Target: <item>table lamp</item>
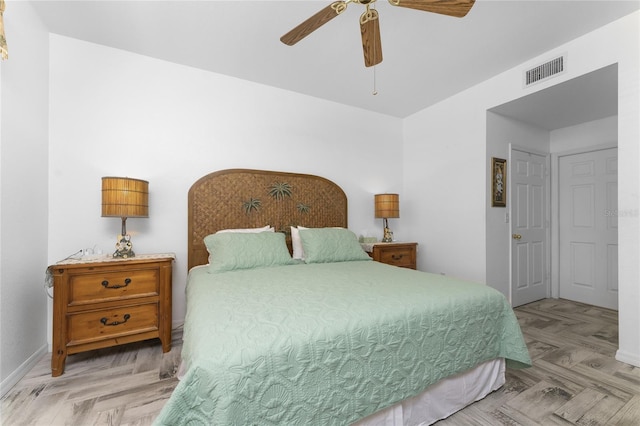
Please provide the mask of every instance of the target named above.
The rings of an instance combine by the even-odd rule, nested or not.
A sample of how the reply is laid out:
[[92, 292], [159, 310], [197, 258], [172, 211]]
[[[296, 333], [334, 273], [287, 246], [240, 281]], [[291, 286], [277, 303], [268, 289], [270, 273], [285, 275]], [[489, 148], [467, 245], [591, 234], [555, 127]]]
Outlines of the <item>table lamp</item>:
[[377, 194], [374, 196], [375, 214], [375, 218], [383, 218], [384, 232], [382, 242], [389, 242], [393, 241], [392, 233], [388, 226], [388, 218], [399, 218], [399, 194]]
[[121, 233], [116, 244], [116, 250], [113, 254], [113, 258], [127, 258], [135, 256], [132, 246], [131, 238], [126, 231], [126, 219], [129, 217], [148, 217], [148, 182], [143, 180], [124, 177], [102, 177], [102, 217], [120, 217], [122, 222]]

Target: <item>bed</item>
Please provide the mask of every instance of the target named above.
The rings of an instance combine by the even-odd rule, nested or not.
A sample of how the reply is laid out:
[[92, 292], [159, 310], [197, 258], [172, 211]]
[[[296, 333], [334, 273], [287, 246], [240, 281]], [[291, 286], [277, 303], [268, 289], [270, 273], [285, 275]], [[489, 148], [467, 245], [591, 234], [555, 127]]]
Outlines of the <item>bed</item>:
[[430, 424], [487, 395], [504, 384], [505, 367], [524, 368], [531, 363], [517, 320], [504, 296], [488, 286], [373, 262], [347, 227], [347, 199], [341, 188], [327, 179], [312, 175], [241, 169], [214, 172], [198, 180], [189, 190], [187, 309], [179, 384], [155, 421], [159, 425], [379, 425]]

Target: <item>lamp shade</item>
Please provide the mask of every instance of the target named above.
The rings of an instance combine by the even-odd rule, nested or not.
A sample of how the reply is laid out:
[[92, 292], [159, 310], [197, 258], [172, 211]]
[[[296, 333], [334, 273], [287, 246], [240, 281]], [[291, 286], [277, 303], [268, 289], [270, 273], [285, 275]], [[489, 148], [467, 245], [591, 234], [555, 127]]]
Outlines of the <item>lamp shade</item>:
[[375, 218], [399, 218], [399, 194], [377, 194], [374, 196], [375, 210]]
[[143, 180], [130, 178], [116, 177], [102, 177], [102, 217], [119, 217], [123, 218], [134, 217], [148, 217], [148, 182]]

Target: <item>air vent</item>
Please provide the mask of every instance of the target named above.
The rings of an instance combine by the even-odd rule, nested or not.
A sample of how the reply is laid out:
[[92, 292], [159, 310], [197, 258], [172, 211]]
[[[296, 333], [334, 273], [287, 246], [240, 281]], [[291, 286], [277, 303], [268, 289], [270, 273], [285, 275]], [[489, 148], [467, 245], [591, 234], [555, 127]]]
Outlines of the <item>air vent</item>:
[[566, 55], [562, 55], [545, 63], [528, 70], [524, 74], [524, 86], [526, 87], [538, 83], [547, 79], [558, 75], [564, 72], [566, 67]]

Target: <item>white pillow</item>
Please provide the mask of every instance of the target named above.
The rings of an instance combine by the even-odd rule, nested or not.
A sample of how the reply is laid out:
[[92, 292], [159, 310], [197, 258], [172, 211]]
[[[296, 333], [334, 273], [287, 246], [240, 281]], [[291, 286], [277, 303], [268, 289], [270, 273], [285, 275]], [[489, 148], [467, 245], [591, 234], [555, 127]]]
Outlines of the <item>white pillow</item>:
[[301, 226], [296, 227], [291, 225], [291, 236], [293, 252], [292, 259], [297, 259], [304, 260], [305, 256], [304, 255], [304, 251], [301, 239], [299, 234], [299, 230], [309, 229]]
[[216, 233], [250, 233], [271, 232], [275, 232], [274, 228], [268, 225], [260, 228], [253, 228], [231, 229], [226, 229], [217, 231]]

